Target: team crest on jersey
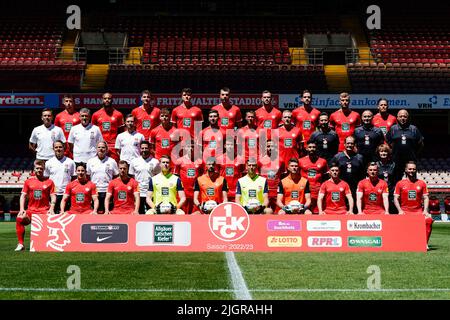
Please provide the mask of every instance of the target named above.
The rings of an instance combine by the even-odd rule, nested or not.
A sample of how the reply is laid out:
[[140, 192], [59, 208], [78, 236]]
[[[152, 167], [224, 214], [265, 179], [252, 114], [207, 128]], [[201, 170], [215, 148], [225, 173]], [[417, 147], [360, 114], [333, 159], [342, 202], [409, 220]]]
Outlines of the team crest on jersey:
[[271, 128], [272, 126], [272, 120], [265, 120], [264, 123], [263, 127], [266, 128]]
[[342, 131], [349, 131], [350, 129], [350, 124], [345, 122], [346, 123], [342, 123]]
[[343, 189], [342, 187], [338, 189], [342, 192], [344, 191], [344, 188]]
[[88, 192], [91, 190], [89, 188], [85, 188], [85, 191]]
[[420, 186], [415, 187], [418, 188], [416, 189], [420, 191], [421, 189], [421, 187]]
[[130, 186], [128, 186], [127, 189], [130, 190], [133, 188]]
[[182, 124], [183, 122], [183, 127], [185, 127], [190, 128], [191, 126], [191, 118], [183, 118]]
[[102, 125], [103, 130], [105, 131], [109, 131], [111, 128], [111, 123], [109, 122], [103, 122]]
[[161, 145], [164, 149], [165, 148], [169, 147], [169, 139], [162, 139], [161, 141]]
[[229, 118], [224, 117], [224, 118], [221, 119], [221, 123], [222, 125], [227, 126], [229, 125]]
[[34, 199], [37, 199], [38, 200], [42, 198], [42, 190], [34, 190], [33, 195]]

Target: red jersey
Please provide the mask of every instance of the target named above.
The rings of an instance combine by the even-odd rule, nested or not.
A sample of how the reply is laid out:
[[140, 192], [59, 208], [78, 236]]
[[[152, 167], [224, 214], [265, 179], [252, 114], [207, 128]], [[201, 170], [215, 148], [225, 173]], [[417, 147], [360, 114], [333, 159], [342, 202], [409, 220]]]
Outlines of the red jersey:
[[277, 139], [275, 135], [278, 135], [279, 143], [279, 153], [280, 159], [284, 162], [287, 167], [288, 161], [292, 158], [297, 158], [298, 160], [299, 154], [299, 149], [301, 146], [303, 138], [301, 130], [297, 127], [293, 127], [288, 131], [284, 126], [277, 129], [273, 130], [272, 135], [272, 139]]
[[[195, 121], [203, 122], [203, 115], [201, 109], [195, 106], [193, 106], [188, 109], [184, 105], [180, 105], [173, 109], [171, 116], [171, 122], [175, 124], [177, 128], [182, 129], [188, 130], [192, 138], [194, 138], [195, 128]], [[200, 129], [202, 127], [200, 124]]]
[[258, 158], [259, 130], [252, 129], [247, 126], [238, 129], [237, 134], [237, 139], [236, 144], [238, 151], [238, 155], [245, 158], [245, 162], [250, 157]]
[[149, 111], [145, 110], [144, 106], [139, 106], [132, 110], [132, 115], [134, 116], [135, 120], [136, 131], [145, 136], [145, 140], [149, 140], [151, 130], [155, 128], [161, 123], [160, 118], [160, 109], [156, 107], [151, 107]]
[[222, 176], [226, 179], [228, 187], [228, 199], [235, 197], [236, 192], [236, 188], [238, 180], [243, 176], [242, 174], [244, 170], [245, 165], [244, 164], [244, 159], [241, 157], [236, 157], [233, 161], [228, 157], [226, 153], [222, 155], [222, 156], [218, 162], [220, 165], [220, 176]]
[[309, 181], [311, 196], [313, 199], [317, 199], [321, 184], [323, 180], [324, 175], [328, 172], [328, 165], [326, 160], [320, 157], [313, 163], [308, 155], [299, 159], [299, 167], [301, 171], [301, 176], [305, 178]]
[[186, 196], [187, 197], [192, 198], [194, 193], [194, 185], [197, 178], [202, 174], [203, 170], [203, 163], [201, 159], [199, 159], [193, 162], [190, 158], [182, 157], [175, 160], [175, 166], [174, 173], [178, 175], [182, 182]]
[[232, 105], [230, 109], [225, 109], [225, 107], [221, 104], [220, 104], [213, 107], [212, 110], [217, 110], [219, 113], [219, 119], [220, 117], [219, 125], [221, 130], [225, 135], [227, 129], [233, 129], [234, 131], [234, 127], [239, 123], [242, 122], [242, 116], [240, 110], [240, 108], [234, 105]]
[[66, 140], [68, 140], [68, 138], [71, 128], [76, 125], [82, 122], [80, 120], [80, 116], [79, 112], [75, 112], [72, 114], [68, 114], [67, 110], [63, 110], [63, 111], [57, 114], [55, 118], [54, 124], [62, 129], [64, 133]]
[[366, 214], [383, 214], [385, 211], [383, 201], [383, 194], [388, 194], [389, 192], [387, 183], [383, 179], [378, 179], [378, 181], [374, 186], [368, 177], [359, 182], [357, 188], [357, 192], [363, 193], [362, 204], [363, 212]]
[[422, 202], [423, 204], [423, 196], [428, 195], [428, 191], [427, 186], [425, 182], [421, 180], [417, 180], [414, 182], [412, 182], [408, 179], [403, 179], [397, 183], [395, 188], [394, 195], [399, 195], [399, 201], [401, 209], [403, 210], [405, 214], [419, 214], [423, 213]]
[[320, 111], [316, 108], [312, 108], [310, 112], [307, 111], [303, 105], [293, 110], [292, 115], [292, 120], [298, 128], [300, 128], [303, 134], [304, 140], [306, 143], [312, 134], [316, 129], [318, 120], [320, 115]]
[[341, 180], [336, 184], [331, 178], [322, 184], [319, 193], [324, 194], [325, 204], [323, 207], [324, 212], [327, 214], [346, 214], [348, 210], [347, 209], [345, 200], [347, 195], [351, 193], [349, 186], [345, 181]]
[[[159, 160], [162, 155], [166, 155], [171, 156], [172, 149], [174, 148], [178, 141], [175, 140], [176, 131], [177, 129], [173, 126], [167, 131], [161, 124], [159, 126], [153, 129], [150, 134], [149, 142], [153, 144], [155, 149], [155, 158]], [[172, 159], [173, 162], [176, 159]]]
[[203, 160], [205, 163], [207, 158], [212, 156], [217, 158], [223, 154], [224, 144], [224, 135], [220, 129], [214, 129], [209, 126], [201, 131], [199, 137], [197, 144], [202, 146], [203, 156]]
[[107, 193], [112, 194], [114, 201], [114, 207], [112, 211], [109, 212], [112, 214], [130, 214], [134, 212], [135, 206], [135, 198], [134, 193], [139, 193], [139, 183], [134, 179], [130, 177], [129, 181], [125, 184], [119, 176], [118, 178], [114, 179], [109, 183]]
[[91, 204], [92, 202], [92, 196], [97, 195], [97, 191], [96, 186], [93, 182], [88, 180], [86, 183], [82, 184], [80, 182], [77, 178], [66, 186], [65, 195], [69, 195], [71, 206], [68, 212], [72, 214], [88, 214], [92, 212]]
[[35, 213], [42, 214], [46, 214], [50, 208], [50, 195], [55, 193], [55, 186], [54, 182], [50, 179], [46, 179], [41, 181], [35, 177], [32, 177], [25, 181], [23, 188], [21, 192], [28, 196], [28, 204], [27, 213], [33, 214]]
[[257, 126], [258, 128], [273, 129], [278, 128], [279, 125], [282, 119], [282, 112], [278, 109], [274, 107], [272, 108], [270, 112], [267, 111], [265, 107], [260, 107], [260, 108], [256, 110], [256, 118]]
[[384, 135], [389, 131], [392, 126], [393, 125], [397, 123], [397, 121], [396, 117], [390, 114], [388, 114], [388, 116], [386, 120], [382, 118], [381, 114], [379, 113], [373, 117], [373, 125], [381, 129]]
[[345, 138], [349, 136], [353, 135], [354, 131], [357, 126], [361, 125], [361, 119], [359, 114], [355, 111], [351, 111], [347, 117], [341, 109], [340, 109], [331, 114], [329, 120], [330, 124], [335, 130], [339, 138], [339, 147], [338, 151], [342, 151], [345, 149], [344, 144]]
[[281, 180], [281, 174], [285, 172], [285, 167], [284, 163], [281, 158], [272, 160], [268, 155], [264, 155], [266, 156], [260, 158], [258, 162], [258, 170], [259, 174], [267, 179], [268, 186], [269, 190], [269, 197], [277, 197], [278, 186]]
[[100, 129], [104, 140], [107, 144], [109, 149], [115, 149], [115, 143], [117, 136], [119, 132], [119, 128], [124, 125], [124, 119], [122, 113], [115, 109], [114, 108], [111, 116], [106, 112], [104, 108], [102, 108], [95, 112], [92, 117], [92, 124], [97, 125]]

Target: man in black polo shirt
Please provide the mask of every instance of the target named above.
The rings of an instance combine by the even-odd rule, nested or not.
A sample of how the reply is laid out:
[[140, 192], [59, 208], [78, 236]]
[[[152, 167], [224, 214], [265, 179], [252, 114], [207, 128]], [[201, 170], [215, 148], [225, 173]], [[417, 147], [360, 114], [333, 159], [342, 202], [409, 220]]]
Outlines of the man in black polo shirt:
[[401, 180], [404, 172], [405, 166], [408, 161], [417, 161], [417, 157], [424, 145], [423, 141], [424, 139], [421, 133], [417, 127], [409, 123], [409, 113], [404, 108], [397, 113], [397, 124], [393, 125], [386, 135], [386, 140], [392, 149], [393, 160], [396, 164], [396, 181]]
[[334, 130], [329, 127], [329, 117], [326, 112], [322, 112], [319, 117], [319, 123], [318, 130], [313, 133], [310, 138], [310, 141], [315, 143], [317, 147], [317, 153], [319, 157], [326, 159], [329, 165], [331, 163], [331, 159], [338, 153], [339, 140], [338, 136]]
[[373, 118], [373, 113], [369, 110], [365, 110], [362, 114], [362, 125], [356, 128], [354, 133], [355, 139], [355, 143], [359, 154], [363, 155], [364, 161], [364, 167], [370, 162], [376, 161], [376, 148], [384, 142], [384, 137], [383, 133], [381, 129], [374, 126], [372, 122]]

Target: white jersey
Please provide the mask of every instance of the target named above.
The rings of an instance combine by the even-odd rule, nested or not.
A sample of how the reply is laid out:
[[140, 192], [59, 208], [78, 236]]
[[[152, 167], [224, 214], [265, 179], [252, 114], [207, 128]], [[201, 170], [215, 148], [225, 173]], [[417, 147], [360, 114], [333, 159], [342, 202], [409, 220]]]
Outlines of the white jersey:
[[36, 159], [43, 160], [48, 160], [54, 156], [53, 143], [58, 140], [60, 140], [65, 143], [66, 141], [63, 130], [53, 124], [48, 128], [44, 125], [38, 126], [33, 129], [29, 142], [33, 143], [37, 145], [36, 149], [37, 153], [36, 155]]
[[130, 164], [132, 160], [140, 156], [140, 142], [145, 140], [145, 137], [140, 133], [136, 131], [132, 133], [126, 131], [121, 133], [117, 136], [115, 144], [115, 149], [120, 149], [120, 160], [126, 161]]
[[75, 162], [82, 162], [87, 163], [88, 160], [96, 156], [96, 147], [98, 142], [103, 141], [103, 138], [99, 127], [91, 123], [84, 127], [81, 123], [71, 128], [68, 139], [68, 142], [73, 144], [73, 152], [74, 156], [73, 158]]
[[102, 160], [100, 160], [97, 155], [96, 157], [90, 159], [87, 163], [87, 173], [90, 177], [90, 179], [96, 186], [98, 192], [106, 192], [108, 187], [109, 182], [113, 179], [113, 176], [119, 174], [118, 166], [115, 160], [107, 156]]
[[150, 177], [152, 177], [161, 172], [160, 162], [156, 158], [150, 157], [145, 159], [141, 156], [132, 160], [129, 169], [129, 174], [134, 176], [135, 180], [139, 182], [140, 196], [146, 198], [148, 190]]
[[55, 192], [58, 196], [64, 194], [66, 187], [71, 181], [73, 176], [76, 176], [76, 167], [75, 162], [71, 159], [65, 156], [60, 160], [55, 156], [47, 161], [46, 161], [45, 165], [44, 176], [48, 177], [54, 182], [55, 186]]

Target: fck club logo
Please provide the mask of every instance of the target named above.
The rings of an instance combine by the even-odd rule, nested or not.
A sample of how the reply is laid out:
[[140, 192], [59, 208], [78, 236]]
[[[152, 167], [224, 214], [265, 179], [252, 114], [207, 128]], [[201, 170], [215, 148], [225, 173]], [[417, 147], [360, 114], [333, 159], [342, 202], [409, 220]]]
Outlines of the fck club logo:
[[209, 223], [210, 231], [220, 240], [229, 242], [238, 240], [245, 236], [250, 226], [250, 219], [245, 209], [241, 205], [234, 203], [227, 202], [221, 204], [214, 208], [209, 217]]
[[[75, 215], [67, 214], [62, 215], [48, 215], [47, 217], [48, 239], [46, 243], [46, 247], [50, 247], [56, 251], [63, 252], [65, 246], [71, 243], [71, 241], [66, 231], [66, 227], [75, 219]], [[39, 236], [39, 233], [43, 231], [44, 223], [40, 215], [34, 215], [32, 219], [32, 225], [31, 232], [33, 236]], [[30, 251], [34, 251], [34, 247], [32, 243], [30, 246], [31, 247]]]

